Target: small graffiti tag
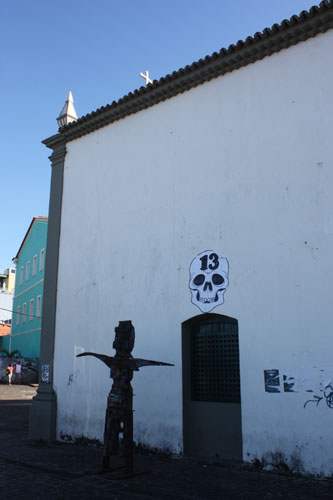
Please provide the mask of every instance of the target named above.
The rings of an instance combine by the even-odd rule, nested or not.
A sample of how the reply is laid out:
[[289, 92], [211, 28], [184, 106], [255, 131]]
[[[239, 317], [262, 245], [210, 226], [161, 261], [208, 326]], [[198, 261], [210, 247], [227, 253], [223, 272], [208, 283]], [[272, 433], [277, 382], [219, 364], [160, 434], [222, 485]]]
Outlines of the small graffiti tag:
[[49, 383], [50, 379], [50, 365], [42, 365], [41, 382], [45, 383]]
[[327, 406], [331, 409], [333, 409], [333, 382], [326, 386], [324, 392], [324, 396], [319, 397], [321, 396], [314, 395], [313, 398], [305, 402], [304, 407], [305, 408], [308, 403], [312, 402], [316, 403], [316, 407], [318, 407], [319, 403], [324, 399], [325, 399]]

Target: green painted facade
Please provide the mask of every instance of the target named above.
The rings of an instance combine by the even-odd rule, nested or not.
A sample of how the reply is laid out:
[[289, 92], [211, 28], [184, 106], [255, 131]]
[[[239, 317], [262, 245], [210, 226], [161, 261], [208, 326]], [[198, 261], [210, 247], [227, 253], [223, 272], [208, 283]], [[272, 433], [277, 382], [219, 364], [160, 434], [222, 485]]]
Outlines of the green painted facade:
[[11, 334], [4, 338], [2, 347], [11, 352], [18, 349], [23, 357], [27, 358], [34, 357], [39, 357], [40, 353], [41, 322], [43, 299], [44, 276], [48, 220], [44, 217], [35, 217], [30, 226], [16, 257], [16, 271], [15, 292], [13, 306], [12, 329]]

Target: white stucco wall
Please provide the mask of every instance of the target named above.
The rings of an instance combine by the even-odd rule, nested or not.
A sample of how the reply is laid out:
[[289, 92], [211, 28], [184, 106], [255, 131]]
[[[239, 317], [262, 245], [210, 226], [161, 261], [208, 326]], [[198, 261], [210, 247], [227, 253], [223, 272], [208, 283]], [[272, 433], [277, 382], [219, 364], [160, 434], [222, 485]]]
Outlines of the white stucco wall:
[[277, 452], [293, 467], [297, 461], [304, 472], [333, 473], [333, 450], [327, 435], [333, 419], [333, 411], [325, 403], [303, 406], [308, 396], [302, 392], [273, 394], [265, 392], [263, 370], [272, 368], [300, 370], [332, 365], [332, 306], [333, 286], [331, 257], [333, 253], [332, 142], [333, 106], [331, 96], [333, 73], [331, 61], [333, 35], [330, 31], [169, 100], [69, 143], [65, 163], [57, 305], [55, 352], [55, 389], [58, 399], [58, 434], [102, 439], [106, 399], [110, 386], [107, 367], [94, 358], [74, 358], [79, 349], [113, 354], [114, 328], [120, 320], [131, 319], [136, 329], [135, 356], [175, 363], [175, 367], [147, 367], [134, 374], [135, 439], [147, 445], [168, 448], [179, 453], [182, 448], [181, 323], [201, 312], [191, 303], [188, 281], [190, 260], [203, 250], [213, 249], [228, 259], [230, 265], [229, 284], [224, 304], [213, 311], [237, 318], [239, 325], [244, 460], [267, 458]]

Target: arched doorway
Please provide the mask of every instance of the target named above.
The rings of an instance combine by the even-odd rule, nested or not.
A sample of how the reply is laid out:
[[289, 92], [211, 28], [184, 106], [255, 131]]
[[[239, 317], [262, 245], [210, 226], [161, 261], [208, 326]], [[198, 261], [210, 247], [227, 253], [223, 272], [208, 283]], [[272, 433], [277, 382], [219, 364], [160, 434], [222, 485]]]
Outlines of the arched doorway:
[[209, 313], [200, 315], [185, 321], [182, 325], [182, 359], [183, 381], [183, 431], [184, 451], [185, 455], [232, 460], [242, 460], [242, 442], [239, 363], [238, 330], [238, 323], [236, 319], [221, 315]]

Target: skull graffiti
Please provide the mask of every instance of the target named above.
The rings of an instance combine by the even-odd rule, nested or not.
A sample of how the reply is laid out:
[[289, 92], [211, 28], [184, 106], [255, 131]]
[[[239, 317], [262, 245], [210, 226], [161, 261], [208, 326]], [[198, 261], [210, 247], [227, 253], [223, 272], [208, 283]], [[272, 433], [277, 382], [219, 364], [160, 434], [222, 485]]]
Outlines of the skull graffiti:
[[189, 285], [192, 295], [192, 303], [196, 305], [203, 312], [209, 312], [217, 306], [223, 304], [224, 300], [224, 294], [229, 283], [228, 276], [229, 265], [227, 259], [218, 255], [218, 254], [210, 250], [201, 253], [194, 258], [190, 266], [190, 280]]

